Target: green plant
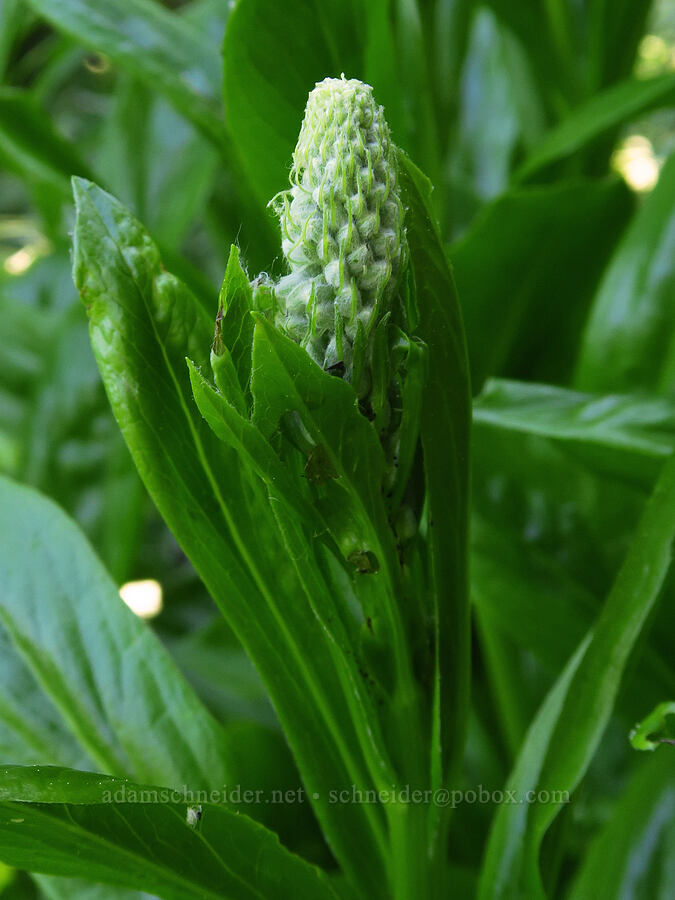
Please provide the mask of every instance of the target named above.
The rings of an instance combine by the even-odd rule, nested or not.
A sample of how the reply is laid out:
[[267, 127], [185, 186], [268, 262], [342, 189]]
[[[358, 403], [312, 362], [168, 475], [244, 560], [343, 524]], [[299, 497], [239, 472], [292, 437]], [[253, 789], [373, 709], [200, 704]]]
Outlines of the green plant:
[[[666, 697], [674, 696], [671, 551], [675, 532], [674, 159], [668, 157], [675, 78], [668, 65], [668, 11], [647, 2], [529, 3], [270, 0], [198, 0], [171, 11], [154, 0], [0, 2], [0, 239], [6, 266], [0, 281], [0, 861], [0, 897], [165, 898], [475, 897], [479, 900], [670, 896], [673, 776]], [[611, 169], [637, 132], [657, 151], [643, 161], [657, 185], [639, 202]], [[121, 583], [144, 577], [162, 582], [165, 608], [145, 623], [118, 598]], [[649, 18], [665, 50], [661, 70], [652, 43], [637, 44]]]

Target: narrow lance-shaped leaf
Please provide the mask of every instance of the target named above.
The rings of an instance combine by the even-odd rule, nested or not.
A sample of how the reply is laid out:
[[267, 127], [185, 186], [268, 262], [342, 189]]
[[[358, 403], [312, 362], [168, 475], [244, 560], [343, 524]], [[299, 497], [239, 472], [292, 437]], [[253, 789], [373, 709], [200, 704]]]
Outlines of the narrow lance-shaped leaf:
[[509, 897], [519, 886], [529, 898], [545, 897], [539, 870], [539, 852], [543, 836], [568, 795], [577, 787], [597, 749], [612, 712], [625, 667], [646, 620], [656, 603], [670, 566], [675, 532], [675, 457], [671, 457], [666, 463], [638, 526], [633, 542], [595, 626], [590, 632], [548, 695], [527, 735], [508, 787], [537, 789], [539, 796], [550, 798], [531, 805], [500, 807], [494, 821], [481, 878], [481, 898]]
[[428, 372], [422, 409], [421, 434], [428, 505], [426, 529], [432, 584], [430, 603], [436, 653], [434, 753], [438, 755], [432, 762], [432, 770], [439, 779], [446, 778], [449, 766], [458, 764], [463, 744], [469, 689], [469, 609], [467, 591], [467, 545], [470, 397], [468, 363], [461, 315], [453, 281], [430, 206], [430, 183], [404, 153], [398, 153], [403, 174], [403, 196], [407, 211], [407, 231], [411, 269], [419, 318], [415, 331], [428, 347]]
[[486, 432], [486, 440], [491, 429], [496, 428], [540, 435], [560, 442], [579, 458], [604, 474], [610, 474], [649, 488], [658, 474], [663, 462], [675, 448], [675, 404], [669, 398], [648, 398], [638, 395], [596, 395], [567, 390], [548, 385], [493, 379], [488, 382], [473, 407], [474, 423]]
[[642, 80], [632, 79], [621, 82], [596, 95], [574, 110], [555, 127], [548, 132], [515, 174], [517, 181], [524, 181], [533, 178], [545, 167], [578, 151], [613, 129], [656, 107], [670, 103], [675, 95], [675, 75], [669, 74]]
[[[675, 819], [675, 775], [671, 758], [664, 753], [648, 760], [632, 776], [628, 784], [622, 791], [608, 821], [591, 842], [585, 854], [569, 895], [570, 900], [614, 900], [618, 897], [630, 897], [665, 900], [672, 891], [667, 865], [659, 866], [659, 850], [665, 862], [672, 861], [672, 855], [669, 851], [668, 837], [671, 843]], [[661, 881], [659, 874], [663, 876], [658, 893], [653, 881]]]

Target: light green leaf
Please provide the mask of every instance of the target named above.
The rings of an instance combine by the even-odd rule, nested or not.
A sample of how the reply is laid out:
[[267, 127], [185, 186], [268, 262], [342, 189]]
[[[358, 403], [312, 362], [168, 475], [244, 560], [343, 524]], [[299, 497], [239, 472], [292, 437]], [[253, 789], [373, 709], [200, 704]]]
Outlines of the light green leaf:
[[675, 448], [675, 403], [665, 398], [654, 398], [637, 395], [592, 395], [541, 384], [491, 379], [474, 403], [474, 423], [489, 430], [495, 428], [511, 430], [540, 435], [563, 443], [575, 456], [604, 473], [650, 488], [663, 462]]
[[216, 47], [194, 25], [150, 0], [108, 0], [104, 5], [92, 0], [29, 0], [30, 6], [59, 30], [64, 32], [80, 43], [109, 57], [117, 64], [166, 97], [189, 119], [218, 144], [222, 144], [223, 136], [220, 103], [220, 64]]
[[[174, 786], [186, 784], [204, 787], [228, 777], [228, 750], [225, 733], [200, 704], [146, 624], [125, 607], [116, 588], [76, 526], [55, 505], [32, 490], [0, 478], [0, 570], [3, 574], [3, 592], [0, 601], [1, 627], [57, 712], [60, 728], [68, 730], [98, 767], [116, 774], [132, 773], [138, 778]], [[27, 717], [24, 728], [31, 727]]]
[[675, 391], [675, 309], [675, 211], [675, 155], [665, 163], [656, 187], [646, 199], [620, 243], [603, 279], [595, 299], [581, 345], [576, 380], [578, 388], [595, 392], [651, 389], [671, 394]]
[[629, 735], [632, 746], [636, 749], [653, 751], [663, 743], [675, 743], [672, 739], [665, 737], [666, 732], [666, 721], [668, 716], [675, 715], [675, 701], [668, 701], [660, 704], [641, 722], [636, 725]]
[[554, 128], [545, 135], [514, 176], [518, 182], [530, 179], [547, 166], [578, 151], [613, 129], [659, 106], [671, 104], [675, 96], [675, 73], [642, 80], [631, 79], [619, 83], [597, 94], [575, 109]]

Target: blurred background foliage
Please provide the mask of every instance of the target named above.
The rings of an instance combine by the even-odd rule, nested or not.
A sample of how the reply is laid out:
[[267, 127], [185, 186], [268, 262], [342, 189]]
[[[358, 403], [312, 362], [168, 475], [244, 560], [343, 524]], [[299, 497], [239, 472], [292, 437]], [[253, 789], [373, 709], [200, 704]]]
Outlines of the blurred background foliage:
[[[0, 0], [0, 471], [48, 493], [80, 523], [120, 586], [141, 580], [157, 581], [146, 613], [208, 705], [223, 719], [276, 725], [257, 678], [146, 496], [109, 410], [88, 341], [86, 319], [70, 277], [71, 174], [89, 176], [135, 211], [161, 247], [164, 260], [213, 311], [231, 242], [237, 242], [251, 273], [280, 268], [279, 238], [267, 201], [284, 186], [307, 93], [317, 79], [342, 72], [371, 82], [399, 142], [434, 181], [436, 210], [457, 280], [467, 330], [475, 395], [494, 375], [599, 394], [649, 392], [653, 415], [643, 426], [672, 449], [675, 414], [675, 0], [264, 0], [168, 2], [133, 0]], [[595, 616], [619, 566], [658, 466], [643, 470], [580, 451], [574, 442], [509, 426], [489, 415], [490, 383], [477, 408], [474, 443], [473, 597], [475, 613], [475, 683], [466, 783], [502, 787], [533, 712]], [[663, 816], [664, 765], [640, 766], [625, 739], [627, 728], [657, 702], [675, 694], [672, 654], [675, 627], [664, 603], [625, 684], [602, 754], [555, 830], [567, 829], [555, 867], [562, 896], [584, 851], [612, 843], [605, 830], [617, 803], [628, 807], [642, 844], [632, 850], [637, 896], [670, 898], [666, 846], [675, 847], [675, 826]], [[493, 809], [479, 805], [464, 809], [452, 839], [452, 856], [469, 897]], [[0, 869], [7, 896], [56, 895], [50, 881], [37, 884]], [[650, 789], [655, 799], [642, 810], [636, 799]]]

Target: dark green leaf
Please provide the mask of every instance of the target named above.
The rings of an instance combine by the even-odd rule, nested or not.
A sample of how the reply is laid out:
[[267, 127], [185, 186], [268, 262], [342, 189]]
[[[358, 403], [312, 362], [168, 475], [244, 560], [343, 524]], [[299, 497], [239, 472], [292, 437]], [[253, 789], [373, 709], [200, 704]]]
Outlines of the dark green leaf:
[[422, 412], [421, 433], [428, 504], [428, 539], [431, 586], [430, 611], [435, 631], [435, 706], [436, 714], [432, 768], [440, 778], [447, 776], [447, 766], [457, 763], [463, 745], [469, 690], [469, 606], [467, 592], [467, 544], [470, 401], [468, 363], [461, 314], [453, 280], [430, 204], [431, 185], [405, 154], [399, 153], [404, 201], [407, 211], [406, 225], [410, 254], [410, 262], [419, 316], [416, 334], [428, 346], [428, 374]]
[[559, 810], [565, 792], [572, 792], [583, 776], [598, 747], [612, 711], [626, 664], [649, 614], [654, 607], [669, 569], [675, 532], [675, 461], [675, 457], [666, 463], [641, 520], [629, 552], [595, 625], [546, 699], [524, 743], [509, 786], [523, 790], [526, 784], [548, 793], [548, 801], [519, 807], [503, 806], [497, 813], [482, 875], [482, 896], [498, 897], [507, 896], [520, 884], [528, 897], [544, 897], [539, 868], [539, 850], [543, 836]]
[[632, 208], [628, 192], [619, 181], [577, 181], [539, 188], [513, 189], [485, 209], [468, 232], [449, 248], [465, 319], [471, 367], [473, 389], [477, 394], [486, 376], [502, 373], [507, 365], [512, 370], [527, 367], [526, 376], [554, 380], [565, 376], [572, 365], [583, 320], [602, 269]]
[[573, 32], [573, 15], [568, 3], [563, 0], [554, 0], [534, 6], [528, 3], [505, 0], [487, 0], [487, 4], [519, 40], [530, 57], [532, 65], [540, 81], [542, 90], [552, 113], [557, 114], [568, 105], [579, 89], [575, 70], [576, 56]]
[[[15, 866], [55, 875], [86, 878], [156, 893], [168, 900], [252, 900], [256, 898], [286, 898], [289, 884], [293, 886], [293, 895], [311, 900], [335, 897], [324, 874], [283, 848], [275, 835], [235, 810], [211, 803], [194, 802], [185, 792], [136, 785], [132, 782], [65, 769], [8, 767], [0, 772], [0, 857]], [[201, 805], [201, 819], [192, 825], [187, 822], [187, 807]]]
[[68, 191], [69, 180], [72, 175], [86, 175], [88, 170], [79, 157], [76, 148], [57, 133], [45, 111], [39, 108], [29, 93], [13, 88], [0, 88], [0, 135], [2, 139], [0, 146], [4, 161], [31, 181], [48, 184], [61, 190], [65, 195]]
[[[672, 883], [668, 869], [672, 866], [672, 848], [673, 812], [675, 808], [675, 783], [672, 760], [665, 754], [656, 756], [637, 770], [611, 813], [610, 819], [588, 848], [578, 875], [569, 894], [569, 900], [614, 900], [619, 897], [629, 897], [635, 900], [666, 900], [672, 892]], [[661, 877], [660, 889], [653, 883]]]
[[20, 0], [0, 0], [0, 78], [4, 77], [11, 54], [13, 42], [25, 31], [27, 17]]
[[105, 184], [137, 213], [160, 244], [172, 248], [179, 246], [196, 216], [202, 213], [213, 187], [218, 155], [213, 145], [163, 98], [158, 96], [148, 84], [120, 73], [111, 113], [107, 117], [100, 136], [100, 148], [96, 159], [97, 171], [105, 174]]
[[[453, 192], [450, 198], [453, 234], [475, 211], [476, 205], [482, 204], [500, 194], [506, 189], [517, 153], [529, 149], [542, 133], [545, 123], [541, 100], [531, 67], [522, 46], [489, 9], [479, 7], [474, 16], [460, 88], [457, 137], [451, 149]], [[473, 193], [473, 200], [466, 212], [458, 206], [456, 194]]]
[[589, 82], [592, 91], [629, 76], [633, 67], [636, 53], [640, 40], [644, 33], [646, 21], [654, 0], [591, 0], [588, 16], [589, 22]]

